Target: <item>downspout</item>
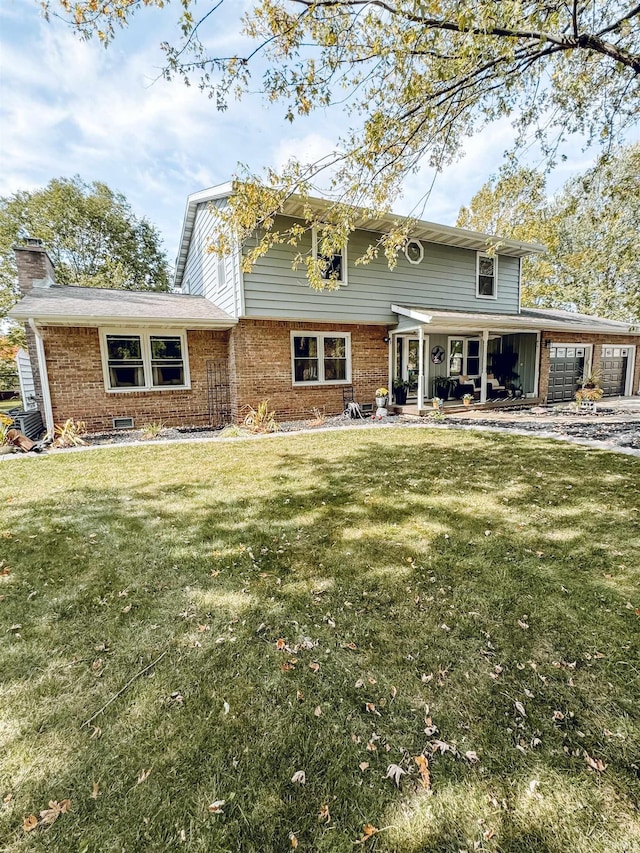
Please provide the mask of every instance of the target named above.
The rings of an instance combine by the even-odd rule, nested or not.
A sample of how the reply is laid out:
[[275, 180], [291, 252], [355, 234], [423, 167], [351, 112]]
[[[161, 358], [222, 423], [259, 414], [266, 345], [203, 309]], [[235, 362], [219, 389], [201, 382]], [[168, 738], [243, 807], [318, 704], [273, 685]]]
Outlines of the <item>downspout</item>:
[[418, 382], [417, 405], [419, 416], [424, 406], [424, 328], [421, 324], [418, 331], [419, 333], [419, 358], [418, 363], [419, 369]]
[[30, 327], [34, 333], [36, 342], [36, 351], [41, 384], [46, 429], [48, 433], [53, 433], [54, 423], [46, 361], [44, 345], [41, 333], [32, 317], [28, 321]]

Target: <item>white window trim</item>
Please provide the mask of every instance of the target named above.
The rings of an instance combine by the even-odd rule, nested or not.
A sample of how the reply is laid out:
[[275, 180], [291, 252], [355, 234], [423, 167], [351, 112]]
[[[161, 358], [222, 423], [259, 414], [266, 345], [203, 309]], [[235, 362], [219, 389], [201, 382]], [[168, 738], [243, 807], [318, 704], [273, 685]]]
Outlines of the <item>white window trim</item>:
[[[479, 352], [478, 357], [480, 361], [480, 367], [482, 370], [482, 339], [478, 336], [472, 336], [466, 337], [462, 335], [452, 335], [447, 337], [447, 378], [458, 379], [462, 376], [466, 376], [471, 379], [480, 378], [481, 372], [477, 374], [470, 374], [466, 372], [468, 357], [468, 342], [472, 340], [479, 342]], [[451, 340], [463, 340], [463, 351], [462, 355], [463, 363], [463, 371], [459, 374], [453, 375], [450, 373], [451, 351]], [[476, 359], [476, 356], [471, 357]]]
[[[341, 286], [348, 286], [347, 254], [347, 246], [345, 243], [341, 249], [342, 261], [342, 279], [332, 282]], [[312, 251], [314, 260], [318, 258], [318, 239], [317, 226], [312, 226]]]
[[[410, 264], [415, 265], [419, 265], [424, 258], [424, 247], [421, 241], [417, 239], [409, 239], [406, 244], [404, 250], [405, 256]], [[409, 255], [408, 250], [410, 244], [415, 244], [419, 247], [420, 253], [420, 257], [416, 260], [412, 260]]]
[[[299, 330], [290, 331], [291, 373], [293, 387], [309, 387], [343, 385], [351, 384], [352, 380], [351, 357], [351, 333], [342, 331], [331, 331]], [[295, 360], [294, 337], [316, 337], [320, 343], [322, 339], [322, 353], [318, 352], [318, 380], [310, 381], [295, 381]], [[324, 380], [324, 338], [341, 337], [345, 339], [346, 359], [346, 378], [342, 380]]]
[[[191, 390], [187, 338], [186, 330], [159, 328], [148, 329], [122, 328], [116, 327], [112, 328], [100, 328], [100, 345], [104, 387], [107, 394], [121, 394], [155, 392], [165, 392]], [[106, 338], [111, 335], [126, 336], [135, 336], [140, 338], [145, 385], [132, 388], [111, 388], [109, 382], [108, 350]], [[161, 336], [180, 337], [184, 367], [185, 385], [155, 386], [151, 384], [152, 374], [150, 336]]]
[[[497, 300], [498, 296], [498, 254], [492, 255], [485, 252], [476, 252], [476, 298], [486, 300]], [[494, 293], [490, 296], [479, 294], [480, 261], [481, 258], [491, 258], [494, 262], [494, 273], [493, 277], [494, 281]]]

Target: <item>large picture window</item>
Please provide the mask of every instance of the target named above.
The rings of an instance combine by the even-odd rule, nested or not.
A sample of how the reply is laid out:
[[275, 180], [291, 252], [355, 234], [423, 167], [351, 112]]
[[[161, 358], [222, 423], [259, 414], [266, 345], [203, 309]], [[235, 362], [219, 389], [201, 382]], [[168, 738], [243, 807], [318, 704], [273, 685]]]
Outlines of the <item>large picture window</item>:
[[101, 341], [106, 390], [112, 391], [154, 390], [188, 388], [189, 384], [186, 341], [185, 333], [141, 332], [134, 333], [102, 330]]
[[478, 298], [497, 299], [497, 274], [498, 260], [497, 256], [492, 256], [482, 253], [477, 253], [477, 286], [476, 295]]
[[350, 335], [346, 333], [329, 332], [325, 333], [309, 332], [294, 332], [291, 337], [293, 384], [348, 383], [351, 379], [350, 352]]

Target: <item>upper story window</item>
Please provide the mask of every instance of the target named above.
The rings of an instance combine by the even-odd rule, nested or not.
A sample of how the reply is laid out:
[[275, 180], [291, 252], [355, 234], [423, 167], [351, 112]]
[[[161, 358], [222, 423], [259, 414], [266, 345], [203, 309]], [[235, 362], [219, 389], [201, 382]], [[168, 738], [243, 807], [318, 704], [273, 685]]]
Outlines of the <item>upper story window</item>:
[[483, 253], [477, 253], [477, 281], [476, 298], [497, 299], [497, 294], [498, 259], [496, 255], [490, 255]]
[[424, 257], [424, 248], [422, 242], [416, 239], [410, 239], [405, 246], [404, 252], [407, 259], [410, 263], [416, 265], [420, 264]]
[[183, 389], [190, 388], [188, 370], [186, 335], [182, 332], [153, 333], [143, 332], [133, 333], [101, 330], [101, 344], [105, 389], [113, 392], [142, 390]]
[[297, 332], [291, 334], [292, 364], [293, 384], [312, 384], [347, 383], [351, 381], [350, 333], [338, 332]]
[[314, 259], [319, 259], [324, 262], [324, 266], [321, 272], [321, 276], [324, 280], [333, 282], [342, 285], [347, 285], [347, 252], [345, 246], [337, 253], [330, 256], [326, 256], [319, 253], [318, 244], [319, 243], [317, 229], [314, 227], [312, 231], [312, 246]]

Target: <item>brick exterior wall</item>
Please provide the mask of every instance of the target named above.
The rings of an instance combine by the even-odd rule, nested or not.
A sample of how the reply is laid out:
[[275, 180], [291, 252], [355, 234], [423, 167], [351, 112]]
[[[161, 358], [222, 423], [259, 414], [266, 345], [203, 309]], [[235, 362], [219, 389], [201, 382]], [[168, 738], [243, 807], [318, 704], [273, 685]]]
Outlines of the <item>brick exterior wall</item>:
[[111, 430], [113, 417], [133, 417], [135, 426], [139, 427], [150, 422], [161, 421], [167, 425], [205, 425], [208, 419], [206, 360], [227, 360], [229, 332], [225, 331], [201, 330], [187, 332], [187, 339], [191, 389], [110, 393], [105, 391], [98, 329], [82, 327], [44, 327], [42, 331], [45, 347], [54, 419], [54, 423], [62, 423], [68, 418], [85, 421], [88, 431]]
[[[635, 345], [635, 364], [634, 368], [632, 394], [638, 393], [640, 382], [640, 337], [632, 335], [617, 335], [606, 334], [602, 335], [583, 333], [562, 332], [545, 330], [541, 334], [541, 341], [550, 340], [555, 343], [582, 345], [593, 345], [593, 351], [592, 370], [597, 370], [601, 362], [603, 345]], [[539, 396], [546, 402], [548, 394], [550, 350], [544, 344], [541, 348]]]
[[314, 407], [330, 415], [343, 411], [343, 385], [331, 384], [305, 387], [292, 385], [291, 330], [350, 332], [352, 377], [355, 397], [358, 402], [374, 402], [374, 391], [381, 386], [388, 386], [388, 345], [383, 339], [388, 334], [386, 326], [259, 320], [241, 320], [231, 333], [230, 346], [230, 369], [235, 418], [242, 419], [242, 406], [255, 406], [266, 398], [279, 420], [311, 417]]

